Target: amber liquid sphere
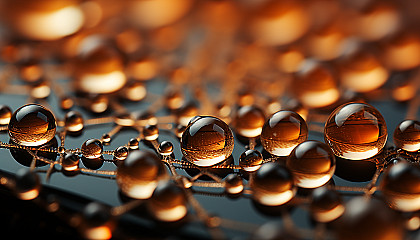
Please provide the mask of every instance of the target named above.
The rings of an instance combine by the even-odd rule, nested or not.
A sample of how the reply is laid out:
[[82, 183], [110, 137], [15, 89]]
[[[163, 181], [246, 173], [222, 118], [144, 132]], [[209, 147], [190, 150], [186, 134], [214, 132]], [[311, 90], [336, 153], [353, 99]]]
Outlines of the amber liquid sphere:
[[87, 139], [83, 144], [81, 148], [81, 152], [84, 157], [88, 159], [96, 159], [100, 157], [101, 157], [103, 150], [103, 145], [101, 141], [97, 139]]
[[242, 153], [239, 159], [239, 166], [245, 171], [249, 172], [253, 172], [259, 169], [261, 166], [263, 162], [263, 158], [261, 154], [258, 150], [249, 149]]
[[233, 151], [234, 145], [233, 133], [227, 124], [218, 118], [210, 116], [201, 116], [193, 118], [181, 137], [181, 149], [184, 156], [188, 161], [198, 166], [205, 167], [214, 165], [223, 161], [229, 157]]
[[336, 235], [336, 239], [341, 240], [352, 240], [356, 239], [361, 240], [369, 240], [373, 239], [378, 240], [399, 240], [403, 239], [404, 234], [399, 215], [394, 211], [386, 206], [386, 205], [383, 201], [373, 198], [367, 198], [363, 196], [355, 197], [346, 203], [344, 213], [340, 218], [340, 222], [337, 226]]
[[387, 130], [385, 121], [379, 111], [372, 106], [364, 103], [347, 103], [342, 105], [332, 112], [326, 123], [324, 133], [325, 142], [330, 146], [335, 155], [344, 158], [354, 160], [360, 160], [372, 157], [381, 151], [385, 144], [387, 139]]
[[344, 212], [345, 208], [342, 204], [341, 198], [339, 193], [326, 187], [320, 187], [322, 188], [317, 188], [312, 192], [312, 196], [310, 204], [310, 211], [311, 215], [316, 221], [321, 222], [329, 222], [334, 220], [341, 216]]
[[250, 180], [250, 186], [253, 192], [253, 198], [259, 203], [263, 205], [270, 206], [278, 206], [283, 204], [287, 202], [293, 198], [296, 192], [292, 173], [286, 168], [277, 163], [266, 163], [259, 168], [252, 176]]
[[303, 142], [307, 139], [308, 133], [308, 128], [306, 123], [300, 115], [292, 111], [286, 111], [282, 110], [272, 115], [266, 122], [263, 127], [261, 137], [261, 142], [265, 150], [272, 154], [276, 156], [288, 156], [293, 149], [299, 144]]
[[158, 185], [154, 191], [150, 199], [147, 203], [148, 208], [151, 214], [158, 220], [166, 222], [172, 222], [180, 220], [187, 215], [188, 210], [187, 207], [187, 200], [183, 190], [179, 186], [174, 183], [170, 181], [161, 181]]
[[236, 132], [241, 135], [245, 137], [252, 138], [260, 136], [265, 120], [264, 112], [259, 108], [255, 106], [244, 106], [239, 108], [234, 119], [234, 124]]
[[106, 43], [102, 37], [93, 35], [83, 40], [79, 47], [80, 48], [79, 53], [73, 62], [75, 78], [74, 84], [76, 89], [81, 92], [96, 94], [106, 94], [115, 92], [121, 89], [126, 83], [126, 76], [124, 72], [124, 68], [123, 59], [116, 49]]
[[397, 148], [399, 148], [409, 152], [414, 152], [420, 150], [420, 123], [419, 121], [411, 120], [405, 120], [399, 124], [395, 130], [393, 136], [394, 142]]
[[12, 111], [8, 106], [4, 105], [0, 105], [0, 125], [5, 125], [9, 124], [12, 115]]
[[332, 73], [325, 67], [321, 66], [317, 66], [312, 69], [297, 75], [297, 76], [292, 82], [292, 90], [294, 94], [297, 98], [305, 107], [310, 108], [316, 108], [325, 107], [332, 104], [338, 100], [340, 96], [340, 93], [337, 86], [337, 81], [334, 77]]
[[327, 144], [317, 141], [305, 141], [297, 146], [291, 153], [287, 159], [286, 165], [293, 174], [297, 186], [304, 188], [317, 188], [327, 183], [332, 177], [335, 171], [336, 166], [335, 161], [335, 157]]
[[141, 150], [136, 150], [129, 153], [127, 157], [117, 169], [116, 180], [120, 189], [126, 196], [137, 199], [147, 199], [151, 197], [160, 180], [163, 180], [166, 176], [166, 172], [163, 165], [157, 155], [151, 151]]
[[391, 167], [387, 170], [383, 179], [381, 183], [381, 190], [390, 206], [395, 209], [406, 212], [411, 212], [420, 210], [420, 168], [417, 166], [409, 163], [405, 161], [402, 161]]
[[51, 111], [40, 105], [36, 104], [28, 104], [21, 107], [14, 112], [10, 120], [8, 127], [9, 131], [9, 135], [12, 141], [18, 144], [26, 146], [39, 146], [48, 142], [54, 138], [56, 131], [56, 123], [55, 118]]

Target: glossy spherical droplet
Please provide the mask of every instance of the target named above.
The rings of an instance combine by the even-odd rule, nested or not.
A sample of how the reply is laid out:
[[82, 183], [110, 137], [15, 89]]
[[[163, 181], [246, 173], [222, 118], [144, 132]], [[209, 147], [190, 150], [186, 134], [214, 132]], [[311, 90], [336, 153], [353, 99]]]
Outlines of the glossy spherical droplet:
[[387, 70], [379, 61], [376, 56], [368, 52], [364, 51], [357, 51], [341, 61], [338, 65], [338, 68], [341, 82], [343, 86], [355, 92], [367, 92], [372, 91], [382, 86], [387, 80], [389, 75]]
[[199, 111], [197, 104], [193, 103], [195, 102], [192, 102], [188, 103], [183, 106], [176, 111], [177, 123], [181, 125], [187, 126], [190, 120], [194, 117], [198, 115]]
[[41, 186], [41, 183], [39, 178], [37, 174], [29, 169], [25, 168], [21, 168], [23, 169], [19, 169], [16, 173], [16, 181], [15, 190], [19, 199], [26, 200], [31, 200], [37, 197], [38, 197]]
[[146, 199], [151, 197], [153, 192], [158, 184], [158, 181], [163, 179], [167, 176], [163, 165], [157, 155], [149, 151], [141, 150], [139, 151], [133, 151], [129, 153], [127, 157], [118, 168], [116, 176], [118, 186], [123, 193], [129, 197], [139, 199]]
[[388, 168], [386, 172], [384, 177], [381, 183], [381, 190], [390, 206], [395, 209], [406, 212], [416, 211], [420, 210], [420, 169], [417, 165], [411, 164], [405, 161], [402, 161]]
[[127, 158], [129, 151], [129, 149], [125, 146], [122, 146], [118, 147], [118, 148], [114, 150], [114, 155], [115, 159], [120, 160], [125, 160]]
[[96, 35], [85, 38], [80, 44], [79, 49], [80, 54], [73, 60], [74, 68], [75, 80], [74, 82], [76, 89], [82, 92], [96, 94], [106, 94], [115, 92], [121, 89], [126, 84], [126, 77], [124, 71], [124, 67], [122, 58], [117, 50], [105, 43], [105, 40]]
[[346, 203], [344, 213], [340, 219], [340, 223], [337, 227], [336, 234], [337, 239], [342, 240], [351, 240], [355, 239], [364, 240], [368, 240], [375, 239], [379, 240], [398, 239], [403, 239], [404, 234], [402, 226], [402, 222], [396, 212], [387, 207], [385, 203], [375, 198], [366, 198], [362, 196], [358, 197], [355, 197]]
[[310, 212], [313, 219], [319, 222], [330, 222], [336, 219], [341, 216], [344, 212], [345, 208], [342, 204], [341, 198], [338, 192], [331, 190], [326, 187], [320, 187], [322, 188], [317, 188], [312, 192], [312, 196], [310, 204]]
[[152, 141], [156, 140], [159, 136], [159, 130], [157, 126], [155, 125], [146, 125], [143, 129], [143, 135], [145, 140], [148, 141]]
[[83, 144], [81, 148], [81, 152], [84, 157], [88, 159], [96, 159], [102, 156], [103, 148], [102, 142], [100, 140], [96, 139], [87, 139]]
[[139, 142], [137, 138], [131, 138], [128, 143], [129, 148], [135, 150], [133, 149], [138, 149], [139, 147]]
[[74, 154], [66, 154], [62, 161], [61, 165], [64, 170], [67, 171], [73, 171], [78, 170], [79, 166], [80, 159], [78, 155]]
[[184, 132], [181, 139], [181, 149], [184, 156], [188, 161], [198, 166], [206, 167], [214, 165], [223, 161], [229, 157], [233, 151], [234, 143], [233, 134], [228, 125], [218, 118], [210, 116], [200, 116], [192, 120]]
[[20, 35], [33, 40], [47, 41], [56, 40], [74, 33], [78, 31], [82, 26], [84, 22], [84, 18], [83, 13], [77, 1], [53, 1], [29, 2], [20, 0], [16, 1], [6, 2], [2, 12], [3, 18], [14, 31]]
[[308, 133], [308, 128], [306, 123], [300, 115], [294, 112], [290, 111], [279, 111], [271, 116], [266, 122], [263, 127], [261, 137], [261, 142], [265, 150], [272, 154], [276, 156], [285, 156], [289, 155], [292, 150], [299, 144], [303, 142], [307, 139]]
[[84, 207], [82, 214], [82, 222], [80, 225], [80, 230], [83, 237], [87, 239], [110, 239], [112, 236], [112, 232], [115, 227], [111, 213], [111, 209], [104, 205], [97, 202], [91, 202]]
[[73, 99], [72, 98], [67, 96], [64, 96], [60, 98], [60, 108], [64, 110], [70, 110], [74, 105], [75, 104]]
[[56, 123], [54, 115], [49, 110], [42, 106], [37, 104], [28, 104], [21, 107], [14, 112], [10, 120], [8, 129], [10, 138], [16, 143], [21, 145], [30, 146], [38, 146], [46, 143], [53, 139], [55, 135], [56, 131]]
[[402, 71], [411, 69], [420, 66], [420, 36], [413, 32], [403, 32], [395, 35], [383, 44], [383, 48], [381, 52], [383, 61], [385, 66], [391, 70]]
[[415, 120], [405, 120], [399, 124], [395, 130], [393, 136], [394, 142], [397, 148], [400, 148], [406, 151], [413, 152], [420, 150], [420, 122]]
[[122, 92], [121, 97], [134, 102], [143, 100], [146, 96], [147, 95], [147, 91], [146, 87], [143, 83], [137, 82], [133, 82], [129, 84], [123, 89], [123, 94]]
[[[284, 45], [293, 42], [302, 36], [308, 30], [308, 16], [303, 6], [297, 1], [270, 1], [263, 7], [258, 9], [251, 23], [250, 27], [251, 32], [258, 42], [267, 45]], [[276, 29], [283, 29], [280, 33]]]
[[121, 114], [117, 114], [114, 119], [115, 124], [120, 125], [118, 126], [128, 127], [133, 126], [135, 124], [135, 120], [131, 113], [122, 113]]
[[258, 150], [255, 150], [249, 149], [240, 155], [239, 162], [239, 166], [245, 171], [249, 172], [253, 172], [259, 169], [261, 166], [263, 162], [263, 158], [261, 154]]
[[244, 189], [244, 184], [241, 176], [237, 174], [233, 173], [230, 173], [225, 179], [225, 190], [228, 194], [232, 194], [233, 195], [241, 193]]
[[31, 87], [30, 94], [34, 99], [43, 99], [47, 98], [50, 94], [51, 93], [51, 89], [49, 85], [44, 81], [46, 80], [41, 80], [40, 82], [35, 84]]
[[292, 91], [299, 101], [301, 103], [308, 108], [316, 108], [325, 107], [332, 104], [338, 100], [340, 96], [340, 93], [337, 86], [337, 81], [334, 77], [331, 71], [325, 67], [321, 66], [316, 66], [304, 72], [300, 72], [292, 82]]
[[277, 163], [266, 163], [259, 168], [251, 177], [250, 182], [250, 186], [253, 192], [253, 198], [259, 203], [263, 205], [272, 206], [276, 206], [281, 205], [287, 202], [293, 198], [296, 192], [296, 187], [294, 186], [294, 182], [292, 173], [286, 168]]
[[162, 155], [167, 156], [171, 155], [173, 153], [174, 147], [172, 143], [168, 141], [164, 141], [160, 143], [158, 148], [158, 152]]
[[8, 125], [10, 121], [12, 115], [12, 111], [8, 106], [4, 105], [0, 105], [0, 125]]
[[78, 132], [84, 129], [84, 121], [82, 116], [80, 113], [73, 111], [69, 111], [71, 112], [66, 113], [64, 123], [66, 130], [70, 132]]
[[234, 127], [237, 133], [245, 137], [254, 138], [260, 136], [265, 120], [265, 116], [263, 111], [259, 107], [253, 106], [244, 106], [239, 108], [234, 119]]
[[186, 197], [182, 188], [181, 188], [171, 181], [165, 181], [158, 184], [152, 195], [150, 199], [147, 203], [147, 206], [151, 214], [158, 220], [166, 222], [172, 222], [177, 221], [185, 217], [188, 211], [187, 206], [187, 201]]
[[336, 166], [335, 157], [327, 144], [317, 141], [305, 141], [297, 146], [291, 153], [287, 159], [286, 165], [293, 174], [297, 186], [304, 188], [317, 188], [327, 183], [333, 176]]
[[101, 138], [102, 143], [105, 145], [109, 145], [111, 141], [111, 137], [108, 133], [104, 133]]
[[369, 158], [380, 152], [385, 145], [387, 138], [387, 130], [385, 121], [379, 111], [372, 106], [364, 103], [346, 103], [334, 110], [329, 117], [326, 123], [324, 133], [325, 142], [329, 145], [335, 155], [344, 158], [354, 160], [359, 160]]

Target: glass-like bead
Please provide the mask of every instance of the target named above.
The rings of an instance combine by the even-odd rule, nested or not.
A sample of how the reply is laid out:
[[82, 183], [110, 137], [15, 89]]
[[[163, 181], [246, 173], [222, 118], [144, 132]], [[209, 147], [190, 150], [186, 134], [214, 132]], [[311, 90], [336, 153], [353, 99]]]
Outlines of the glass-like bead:
[[184, 190], [171, 181], [165, 181], [159, 183], [153, 193], [150, 199], [147, 203], [148, 208], [150, 213], [158, 220], [166, 222], [174, 222], [180, 220], [187, 215], [188, 210], [187, 207], [187, 200], [185, 195]]
[[310, 212], [313, 219], [319, 222], [330, 222], [336, 219], [341, 216], [344, 212], [345, 208], [342, 204], [341, 198], [338, 192], [331, 190], [326, 187], [320, 187], [322, 188], [317, 188], [312, 192], [312, 196], [310, 204]]
[[249, 172], [253, 172], [259, 169], [261, 166], [263, 162], [263, 158], [261, 154], [258, 150], [254, 150], [250, 149], [248, 150], [247, 150], [240, 155], [239, 162], [239, 166], [245, 171]]
[[103, 148], [102, 142], [100, 140], [96, 139], [87, 139], [83, 144], [81, 148], [81, 152], [84, 157], [88, 159], [96, 159], [102, 156]]
[[353, 160], [359, 160], [369, 158], [380, 152], [385, 145], [387, 138], [387, 129], [385, 121], [379, 111], [369, 104], [363, 103], [353, 103], [345, 103], [333, 111], [329, 117], [325, 125], [324, 135], [325, 141], [330, 147], [336, 156]]
[[332, 177], [335, 171], [336, 166], [335, 157], [329, 147], [324, 143], [317, 141], [305, 141], [297, 146], [291, 153], [287, 159], [286, 165], [293, 174], [297, 186], [304, 188], [317, 188], [327, 183]]
[[198, 166], [205, 167], [214, 165], [223, 161], [229, 157], [233, 151], [234, 145], [233, 133], [227, 124], [218, 118], [210, 116], [200, 116], [191, 120], [187, 128], [184, 132], [181, 139], [181, 149], [184, 156], [188, 161]]
[[416, 211], [420, 210], [420, 167], [405, 161], [400, 161], [394, 165], [389, 167], [385, 173], [381, 183], [381, 190], [390, 206], [395, 209], [406, 212]]
[[259, 107], [253, 106], [241, 106], [238, 110], [234, 119], [234, 127], [237, 133], [245, 137], [254, 138], [260, 136], [265, 120], [265, 116], [263, 111]]
[[8, 106], [4, 105], [0, 105], [0, 125], [8, 125], [11, 119], [12, 113], [12, 111]]
[[74, 171], [78, 169], [79, 168], [79, 164], [80, 160], [79, 156], [75, 154], [66, 154], [62, 161], [61, 165], [64, 170], [67, 171]]
[[30, 146], [39, 146], [48, 142], [55, 137], [56, 129], [56, 123], [55, 118], [51, 111], [40, 105], [36, 104], [28, 104], [21, 107], [14, 112], [10, 120], [8, 129], [10, 138], [16, 143], [21, 145]]
[[336, 238], [342, 240], [352, 240], [356, 239], [363, 240], [378, 239], [382, 240], [393, 239], [404, 239], [404, 233], [401, 219], [397, 213], [389, 208], [384, 202], [374, 198], [367, 198], [363, 196], [353, 198], [345, 204], [345, 212], [340, 218], [340, 222], [336, 227]]
[[285, 156], [289, 155], [292, 150], [299, 144], [303, 142], [307, 139], [308, 133], [308, 128], [304, 119], [300, 115], [295, 112], [282, 110], [272, 115], [266, 122], [263, 127], [261, 137], [261, 142], [265, 150], [270, 153], [276, 156]]
[[141, 150], [139, 151], [134, 151], [130, 152], [125, 160], [118, 166], [116, 176], [118, 186], [126, 196], [137, 199], [147, 199], [151, 197], [160, 180], [164, 179], [167, 175], [163, 165], [157, 155], [151, 151]]
[[135, 150], [133, 149], [138, 149], [139, 147], [139, 142], [137, 138], [131, 138], [128, 143], [128, 146], [129, 148]]
[[37, 197], [38, 197], [41, 186], [41, 183], [39, 178], [37, 174], [29, 169], [27, 168], [20, 168], [16, 173], [16, 177], [15, 190], [19, 199], [24, 200], [31, 200]]
[[87, 239], [109, 239], [112, 237], [112, 233], [115, 226], [111, 213], [111, 209], [103, 204], [96, 202], [91, 202], [84, 207], [82, 214], [82, 221], [80, 225], [80, 230], [83, 237]]
[[157, 126], [155, 125], [146, 125], [143, 129], [143, 135], [145, 140], [148, 141], [152, 141], [156, 140], [159, 136], [159, 130]]
[[158, 152], [162, 155], [167, 156], [172, 154], [174, 149], [173, 144], [171, 142], [167, 141], [164, 141], [160, 143], [158, 148]]
[[125, 146], [121, 146], [119, 147], [114, 150], [114, 155], [115, 159], [120, 160], [125, 160], [127, 158], [129, 151], [129, 149]]
[[296, 77], [292, 82], [292, 90], [294, 94], [297, 98], [305, 107], [310, 108], [316, 108], [325, 107], [332, 104], [338, 100], [340, 96], [340, 93], [337, 86], [337, 81], [334, 77], [331, 71], [325, 67], [321, 66], [316, 66], [304, 72], [299, 73]]
[[67, 131], [73, 132], [77, 132], [81, 131], [84, 127], [84, 121], [82, 116], [80, 113], [73, 111], [69, 111], [71, 112], [66, 113], [64, 123], [65, 121], [65, 127]]
[[266, 163], [261, 166], [251, 177], [250, 182], [250, 186], [253, 192], [253, 198], [259, 203], [263, 205], [272, 206], [278, 206], [283, 204], [291, 200], [294, 196], [296, 192], [296, 187], [294, 186], [294, 182], [292, 173], [285, 167], [277, 163]]
[[406, 151], [413, 152], [420, 150], [420, 122], [415, 120], [405, 120], [399, 124], [395, 130], [393, 136], [394, 142], [397, 148], [400, 148]]
[[244, 189], [244, 184], [241, 176], [237, 174], [233, 173], [230, 173], [225, 179], [225, 190], [228, 194], [232, 194], [233, 195], [241, 193]]

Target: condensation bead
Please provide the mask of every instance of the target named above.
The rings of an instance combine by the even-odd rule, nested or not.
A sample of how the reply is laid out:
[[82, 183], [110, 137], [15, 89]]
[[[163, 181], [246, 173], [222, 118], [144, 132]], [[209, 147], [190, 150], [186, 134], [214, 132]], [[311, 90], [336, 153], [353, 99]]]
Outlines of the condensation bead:
[[375, 56], [365, 51], [359, 51], [350, 55], [338, 64], [338, 68], [341, 82], [343, 86], [355, 92], [368, 92], [376, 89], [382, 86], [387, 80], [389, 76], [388, 70], [383, 66]]
[[[296, 1], [267, 1], [269, 2], [262, 7], [256, 9], [258, 10], [255, 14], [250, 25], [250, 30], [257, 42], [266, 45], [283, 45], [288, 44], [296, 40], [306, 33], [309, 25], [308, 14], [303, 6]], [[280, 33], [277, 29], [283, 29]]]
[[254, 138], [260, 136], [265, 120], [265, 116], [263, 111], [259, 107], [253, 106], [242, 106], [237, 110], [236, 115], [234, 119], [234, 127], [237, 133], [245, 137]]
[[124, 66], [122, 58], [116, 49], [109, 45], [103, 37], [98, 35], [92, 35], [84, 39], [83, 39], [79, 46], [79, 53], [73, 62], [75, 79], [74, 83], [77, 90], [82, 92], [94, 94], [107, 94], [115, 92], [121, 89], [126, 83], [126, 77], [124, 71]]
[[20, 168], [16, 173], [16, 177], [15, 190], [17, 195], [19, 199], [24, 200], [30, 200], [34, 199], [38, 197], [41, 186], [41, 183], [39, 178], [37, 174], [29, 169], [27, 168]]
[[74, 105], [75, 104], [73, 99], [67, 96], [64, 96], [60, 98], [60, 108], [64, 110], [68, 110], [72, 108]]
[[46, 80], [42, 80], [38, 83], [37, 83], [31, 87], [30, 94], [34, 99], [43, 99], [47, 98], [50, 94], [51, 93], [51, 89], [49, 85], [44, 81]]
[[56, 123], [55, 118], [51, 111], [40, 105], [36, 104], [28, 104], [21, 107], [14, 112], [11, 118], [8, 126], [10, 138], [16, 143], [21, 145], [30, 146], [39, 146], [48, 142], [55, 137], [56, 129]]
[[303, 142], [307, 139], [308, 133], [308, 128], [305, 121], [300, 115], [292, 111], [288, 111], [282, 110], [272, 115], [266, 122], [263, 127], [261, 137], [261, 142], [265, 150], [270, 153], [276, 156], [288, 156], [293, 149], [299, 144]]
[[160, 180], [162, 180], [168, 176], [163, 165], [157, 155], [150, 151], [140, 150], [130, 152], [125, 160], [120, 165], [117, 169], [116, 177], [119, 188], [126, 196], [137, 199], [147, 199], [151, 197]]
[[233, 195], [241, 193], [244, 189], [244, 186], [242, 178], [240, 175], [233, 173], [231, 174], [229, 174], [225, 179], [225, 190], [228, 194], [232, 194]]
[[34, 40], [43, 41], [49, 41], [56, 40], [75, 33], [83, 26], [84, 20], [83, 13], [79, 5], [78, 1], [71, 0], [69, 1], [52, 1], [32, 2], [22, 1], [6, 1], [2, 12], [3, 20], [12, 28], [14, 32], [21, 36]]
[[138, 149], [139, 147], [139, 142], [137, 138], [131, 138], [128, 143], [129, 148], [135, 150], [133, 149]]
[[116, 124], [120, 126], [127, 127], [133, 126], [135, 124], [135, 120], [133, 116], [131, 114], [127, 113], [124, 113], [116, 115], [114, 120], [115, 124]]
[[62, 161], [61, 165], [64, 170], [67, 171], [73, 171], [78, 170], [79, 166], [79, 162], [80, 160], [78, 155], [72, 153], [70, 154], [66, 154]]
[[218, 118], [210, 116], [199, 116], [190, 120], [190, 123], [184, 132], [181, 139], [181, 149], [184, 156], [188, 161], [198, 166], [205, 167], [214, 165], [223, 161], [229, 157], [233, 151], [234, 143], [233, 134], [228, 125]]
[[104, 133], [101, 138], [102, 143], [105, 145], [109, 145], [109, 144], [111, 141], [111, 137], [108, 133]]
[[66, 113], [64, 122], [66, 130], [66, 131], [73, 132], [78, 132], [84, 129], [84, 121], [82, 116], [80, 113], [73, 111], [69, 111], [71, 112]]
[[87, 139], [83, 144], [81, 148], [81, 152], [84, 157], [88, 159], [96, 159], [102, 156], [103, 148], [102, 142], [100, 140], [96, 139]]
[[180, 220], [186, 216], [188, 211], [187, 206], [187, 200], [185, 195], [184, 190], [171, 181], [165, 181], [159, 183], [153, 193], [150, 199], [147, 203], [148, 208], [150, 213], [158, 220], [166, 222], [172, 222]]
[[12, 113], [12, 111], [8, 106], [4, 105], [0, 105], [0, 125], [8, 125], [11, 119]]
[[263, 158], [261, 154], [258, 150], [250, 150], [246, 150], [246, 151], [240, 155], [239, 162], [239, 166], [245, 171], [249, 172], [253, 172], [259, 169], [261, 166], [263, 162]]
[[374, 239], [379, 240], [400, 239], [404, 239], [404, 235], [402, 223], [398, 214], [387, 207], [385, 203], [375, 198], [367, 198], [363, 196], [352, 198], [345, 206], [345, 211], [340, 220], [340, 224], [337, 225], [336, 236], [338, 240], [352, 240], [356, 239], [361, 240], [369, 240]]
[[112, 239], [112, 233], [115, 227], [115, 224], [112, 218], [111, 212], [110, 208], [102, 204], [95, 202], [91, 202], [84, 207], [82, 214], [82, 224], [80, 224], [80, 230], [83, 237], [87, 239]]
[[387, 169], [381, 183], [381, 190], [390, 206], [395, 209], [406, 212], [411, 212], [420, 210], [420, 169], [417, 165], [411, 164], [405, 161], [401, 161]]
[[199, 110], [196, 104], [192, 102], [186, 104], [176, 111], [177, 121], [178, 124], [182, 125], [187, 126], [190, 120], [194, 117], [198, 115], [199, 111]]
[[286, 168], [277, 163], [266, 163], [261, 166], [251, 177], [250, 182], [250, 186], [253, 192], [253, 198], [259, 203], [263, 205], [272, 206], [278, 206], [283, 204], [291, 200], [294, 196], [296, 192], [296, 187], [294, 186], [294, 182], [292, 173]]
[[291, 153], [287, 159], [286, 165], [293, 174], [297, 186], [304, 188], [317, 188], [327, 183], [332, 177], [335, 171], [336, 164], [334, 155], [327, 144], [317, 141], [305, 141], [297, 146]]
[[136, 120], [138, 125], [144, 126], [149, 125], [156, 125], [158, 124], [158, 120], [156, 116], [155, 115], [151, 113], [146, 111], [138, 115]]
[[123, 94], [122, 92], [121, 97], [134, 102], [143, 100], [146, 96], [147, 95], [147, 91], [146, 86], [142, 83], [138, 82], [134, 82], [129, 84], [123, 89]]
[[325, 67], [320, 65], [321, 66], [315, 66], [307, 71], [301, 72], [293, 79], [291, 87], [294, 94], [297, 98], [305, 107], [310, 108], [316, 108], [325, 107], [332, 104], [338, 100], [340, 96], [340, 93], [337, 86], [337, 81], [334, 77], [331, 71]]
[[312, 192], [312, 196], [310, 204], [310, 212], [313, 219], [319, 222], [330, 222], [338, 218], [343, 214], [345, 209], [343, 205], [342, 206], [342, 201], [339, 193], [333, 190], [331, 190], [326, 187], [320, 187], [322, 188], [317, 188]]
[[159, 130], [157, 126], [155, 125], [146, 125], [143, 129], [143, 135], [145, 140], [148, 141], [152, 141], [156, 140], [159, 136]]
[[115, 159], [120, 160], [125, 160], [127, 158], [129, 151], [129, 149], [125, 146], [122, 146], [118, 147], [118, 148], [114, 150], [114, 155]]
[[400, 148], [406, 151], [413, 152], [420, 150], [420, 122], [415, 120], [403, 120], [397, 127], [394, 132], [393, 136], [394, 142], [397, 148]]
[[336, 156], [352, 160], [359, 160], [369, 158], [380, 152], [385, 145], [387, 138], [387, 129], [385, 121], [379, 111], [369, 104], [363, 103], [346, 103], [334, 110], [329, 117], [325, 125], [324, 135], [325, 141], [330, 147]]
[[103, 95], [96, 95], [88, 99], [88, 109], [94, 113], [102, 113], [106, 111], [108, 109], [109, 105], [109, 99], [107, 96]]
[[168, 141], [164, 141], [160, 143], [158, 148], [158, 152], [162, 155], [164, 156], [168, 156], [172, 154], [174, 149], [174, 147], [172, 143]]

